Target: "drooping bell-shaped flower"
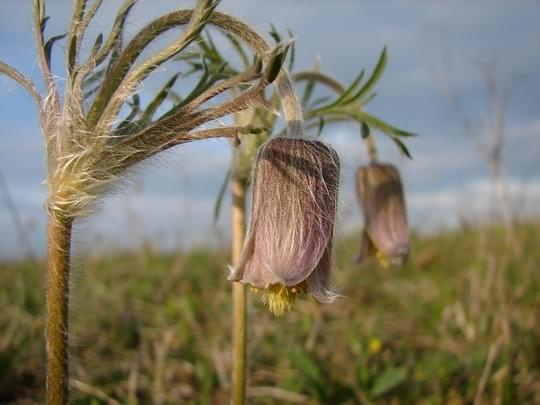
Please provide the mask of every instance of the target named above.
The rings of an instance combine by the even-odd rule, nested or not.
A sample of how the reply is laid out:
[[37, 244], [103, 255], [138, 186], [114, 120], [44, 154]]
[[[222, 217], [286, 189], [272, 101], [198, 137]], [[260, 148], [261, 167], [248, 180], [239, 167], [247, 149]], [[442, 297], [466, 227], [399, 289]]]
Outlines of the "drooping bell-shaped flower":
[[253, 175], [253, 197], [250, 223], [240, 261], [231, 272], [230, 279], [248, 284], [257, 289], [263, 290], [263, 299], [274, 314], [279, 315], [291, 309], [298, 294], [310, 292], [319, 302], [332, 303], [336, 296], [329, 288], [331, 266], [332, 246], [339, 180], [339, 160], [336, 152], [320, 140], [310, 139], [275, 137], [262, 146], [258, 154]]
[[376, 256], [383, 266], [393, 265], [401, 266], [407, 261], [410, 249], [406, 210], [403, 188], [398, 170], [393, 165], [378, 163], [372, 163], [358, 169], [356, 180], [358, 197], [364, 215], [365, 227], [362, 237], [361, 247], [356, 261], [360, 262], [371, 256]]

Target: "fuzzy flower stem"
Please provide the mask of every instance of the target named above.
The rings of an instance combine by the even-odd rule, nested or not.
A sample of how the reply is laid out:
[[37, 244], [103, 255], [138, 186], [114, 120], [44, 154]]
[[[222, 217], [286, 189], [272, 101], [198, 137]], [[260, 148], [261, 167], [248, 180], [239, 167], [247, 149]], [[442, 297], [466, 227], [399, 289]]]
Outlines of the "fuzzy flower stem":
[[249, 82], [256, 79], [262, 75], [254, 69], [248, 69], [248, 70], [230, 78], [225, 80], [202, 94], [187, 104], [184, 108], [187, 110], [194, 110], [212, 98], [232, 88], [241, 84]]
[[236, 138], [240, 135], [243, 135], [258, 131], [259, 129], [255, 127], [247, 126], [238, 126], [234, 127], [230, 127], [214, 128], [206, 129], [195, 131], [188, 132], [184, 134], [179, 135], [176, 141], [170, 145], [173, 146], [193, 141], [200, 140], [210, 139], [215, 138]]
[[50, 212], [48, 220], [48, 263], [46, 288], [47, 296], [46, 303], [47, 313], [46, 317], [47, 387], [47, 401], [48, 405], [67, 404], [69, 399], [68, 348], [68, 308], [69, 286], [70, 252], [70, 245], [72, 222], [72, 218], [59, 217]]
[[35, 86], [30, 79], [19, 72], [16, 69], [5, 63], [0, 61], [0, 72], [18, 83], [22, 87], [31, 95], [34, 100], [37, 107], [40, 119], [40, 122], [42, 129], [45, 129], [44, 113], [43, 108], [43, 101], [41, 96], [39, 92]]
[[51, 98], [50, 103], [58, 112], [60, 108], [59, 104], [57, 88], [54, 81], [48, 61], [46, 56], [44, 39], [43, 34], [43, 30], [45, 27], [45, 9], [44, 0], [34, 0], [33, 7], [33, 25], [38, 63], [44, 79], [49, 97]]
[[85, 14], [81, 22], [77, 25], [75, 34], [76, 40], [76, 44], [75, 55], [79, 54], [80, 49], [84, 35], [91, 21], [95, 16], [97, 12], [101, 6], [104, 0], [95, 0], [88, 11]]
[[[245, 402], [246, 380], [246, 358], [247, 322], [246, 299], [246, 285], [236, 282], [233, 285], [233, 361], [232, 384], [232, 405], [243, 405]], [[246, 182], [234, 176], [231, 182], [231, 189], [233, 202], [232, 211], [232, 262], [233, 266], [238, 264], [242, 251], [245, 234], [246, 210], [245, 212], [246, 198]]]
[[206, 22], [219, 2], [215, 0], [199, 0], [196, 4], [196, 8], [192, 11], [192, 15], [186, 26], [185, 30], [179, 38], [160, 51], [155, 52], [146, 60], [142, 62], [129, 72], [113, 95], [102, 115], [99, 119], [96, 126], [98, 129], [102, 126], [107, 127], [118, 113], [125, 99], [126, 89], [128, 94], [135, 90], [138, 84], [144, 80], [150, 73], [163, 63], [186, 48], [190, 43], [200, 32], [203, 28]]
[[[276, 80], [278, 91], [282, 102], [288, 135], [292, 137], [303, 135], [303, 116], [302, 107], [294, 89], [290, 76], [286, 68], [282, 68]], [[245, 42], [256, 52], [262, 54], [270, 52], [270, 47], [259, 34], [248, 25], [236, 19], [225, 14], [216, 12], [210, 22], [212, 24], [218, 26], [225, 31], [236, 36]]]
[[[90, 110], [88, 120], [90, 129], [97, 124], [98, 119], [109, 104], [116, 105], [115, 92], [118, 99], [125, 99], [125, 94], [117, 90], [128, 74], [129, 67], [147, 46], [159, 35], [168, 30], [181, 25], [189, 24], [193, 15], [193, 10], [179, 10], [167, 14], [157, 19], [146, 28], [140, 31], [127, 46], [118, 59], [105, 80], [106, 85], [101, 88]], [[208, 19], [207, 24], [215, 26], [246, 43], [254, 52], [262, 56], [269, 55], [271, 48], [262, 37], [248, 25], [231, 16], [220, 12], [214, 11]], [[288, 71], [283, 67], [276, 79], [277, 86], [282, 102], [288, 135], [292, 137], [301, 136], [303, 132], [302, 124], [303, 120], [302, 108], [294, 90]], [[133, 82], [133, 74], [126, 80]]]
[[327, 75], [316, 70], [310, 70], [297, 72], [293, 75], [293, 80], [296, 82], [306, 81], [311, 82], [317, 82], [325, 85], [339, 94], [344, 93], [345, 89], [339, 82], [330, 76]]
[[71, 23], [69, 31], [67, 37], [67, 46], [68, 44], [67, 52], [68, 56], [66, 59], [66, 72], [71, 73], [73, 68], [73, 64], [76, 60], [79, 49], [79, 41], [77, 37], [78, 32], [83, 20], [84, 15], [87, 4], [87, 0], [73, 0]]

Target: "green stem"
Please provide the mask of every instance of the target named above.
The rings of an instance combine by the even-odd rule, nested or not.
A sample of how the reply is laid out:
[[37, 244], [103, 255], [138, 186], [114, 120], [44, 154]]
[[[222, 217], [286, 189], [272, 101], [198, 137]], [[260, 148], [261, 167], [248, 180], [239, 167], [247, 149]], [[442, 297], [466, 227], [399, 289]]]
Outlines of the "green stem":
[[[242, 405], [245, 403], [246, 381], [246, 356], [247, 324], [246, 297], [246, 285], [234, 282], [233, 285], [233, 359], [232, 382], [232, 405]], [[246, 186], [245, 182], [233, 176], [231, 183], [231, 187], [233, 203], [232, 210], [232, 262], [233, 266], [238, 263], [242, 250], [245, 234], [245, 220]]]
[[72, 219], [68, 218], [55, 216], [50, 214], [48, 220], [48, 263], [46, 292], [47, 296], [46, 337], [47, 367], [46, 365], [47, 403], [51, 405], [60, 405], [67, 404], [69, 399], [68, 343], [68, 308], [69, 286], [70, 254], [70, 246], [72, 223]]
[[376, 163], [378, 159], [378, 155], [376, 145], [372, 134], [371, 134], [364, 139], [364, 143], [367, 149], [368, 155], [371, 163]]

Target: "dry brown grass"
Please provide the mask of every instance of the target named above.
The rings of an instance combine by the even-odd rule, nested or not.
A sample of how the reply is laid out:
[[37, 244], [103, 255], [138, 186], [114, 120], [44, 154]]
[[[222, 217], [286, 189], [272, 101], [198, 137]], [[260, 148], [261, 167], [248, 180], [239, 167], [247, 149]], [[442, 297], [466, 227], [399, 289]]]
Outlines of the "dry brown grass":
[[[428, 238], [413, 238], [411, 263], [401, 270], [382, 269], [372, 262], [357, 268], [351, 262], [360, 238], [344, 239], [338, 247], [335, 280], [344, 297], [332, 305], [320, 305], [309, 299], [299, 301], [296, 310], [281, 319], [274, 318], [256, 299], [251, 298], [248, 362], [252, 403], [460, 403], [511, 404], [540, 402], [540, 272], [540, 222], [520, 224], [515, 228], [518, 250], [511, 248], [505, 228], [464, 228]], [[157, 255], [148, 251], [85, 258], [76, 266], [72, 315], [73, 398], [80, 403], [226, 403], [228, 399], [230, 359], [230, 283], [226, 281], [227, 253], [201, 249], [174, 256]], [[43, 301], [42, 263], [3, 264], [0, 273], [0, 300], [3, 310], [0, 315], [0, 402], [35, 403], [44, 396]]]

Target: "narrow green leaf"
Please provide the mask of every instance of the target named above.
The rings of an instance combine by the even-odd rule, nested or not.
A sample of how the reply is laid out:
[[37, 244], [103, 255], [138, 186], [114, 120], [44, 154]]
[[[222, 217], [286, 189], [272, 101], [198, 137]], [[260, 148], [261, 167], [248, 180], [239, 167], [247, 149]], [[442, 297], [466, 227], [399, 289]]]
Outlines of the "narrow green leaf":
[[306, 376], [311, 380], [320, 384], [324, 384], [324, 379], [320, 369], [315, 361], [308, 355], [304, 352], [300, 350], [296, 349], [291, 351], [289, 355], [290, 359], [295, 366]]
[[214, 43], [210, 33], [206, 32], [206, 40], [201, 34], [197, 41], [198, 45], [202, 50], [206, 58], [212, 62], [222, 64], [224, 60]]
[[167, 97], [170, 90], [175, 83], [180, 73], [178, 73], [173, 75], [157, 93], [144, 111], [140, 120], [140, 125], [143, 126], [147, 125], [151, 120], [156, 111]]
[[416, 134], [394, 127], [388, 124], [380, 119], [373, 116], [363, 111], [358, 111], [354, 114], [356, 114], [359, 120], [387, 134], [392, 136], [405, 137], [409, 137], [416, 136]]
[[387, 54], [387, 49], [385, 45], [376, 66], [364, 86], [348, 100], [344, 101], [344, 105], [348, 103], [355, 100], [360, 100], [364, 96], [371, 91], [380, 78], [386, 66], [388, 57]]
[[59, 35], [52, 37], [45, 43], [44, 48], [46, 60], [49, 67], [50, 67], [51, 62], [51, 58], [52, 48], [55, 42], [64, 38], [68, 34], [61, 34], [63, 35]]
[[220, 80], [224, 78], [223, 73], [227, 65], [225, 63], [217, 68], [217, 72], [210, 72], [204, 58], [202, 58], [203, 63], [202, 63], [204, 71], [201, 77], [198, 82], [194, 88], [175, 108], [183, 106], [187, 104], [208, 89], [215, 83]]
[[110, 33], [105, 43], [96, 56], [92, 54], [85, 64], [92, 62], [96, 68], [106, 60], [109, 54], [111, 54], [107, 68], [107, 76], [104, 80], [102, 85], [90, 108], [87, 117], [89, 129], [95, 126], [114, 93], [124, 78], [132, 64], [142, 50], [136, 54], [129, 54], [122, 63], [121, 52], [123, 41], [122, 35], [129, 12], [135, 4], [136, 0], [125, 0], [118, 11]]
[[314, 110], [317, 106], [325, 102], [329, 101], [331, 97], [329, 96], [324, 96], [316, 99], [311, 103], [309, 105], [306, 109], [306, 111]]
[[111, 56], [108, 63], [107, 68], [107, 73], [109, 76], [109, 74], [112, 70], [119, 59], [121, 55], [122, 51], [123, 41], [122, 33], [120, 33], [117, 42], [111, 47], [110, 52]]
[[140, 107], [140, 98], [138, 94], [134, 94], [132, 98], [132, 101], [128, 103], [128, 104], [136, 109], [139, 109]]
[[293, 42], [292, 43], [290, 53], [289, 64], [288, 68], [292, 73], [294, 65], [296, 54], [296, 45], [292, 31], [290, 29], [286, 29], [289, 35], [289, 40]]
[[101, 79], [104, 75], [105, 73], [105, 69], [103, 68], [99, 70], [94, 70], [91, 74], [91, 75], [86, 78], [83, 85], [85, 87], [87, 87], [95, 83]]
[[211, 32], [206, 32], [207, 41], [211, 49], [215, 52], [219, 54], [219, 52], [217, 46], [216, 46], [210, 33]]
[[370, 135], [370, 129], [368, 125], [364, 122], [362, 120], [361, 126], [361, 130], [362, 138], [365, 139], [369, 137]]
[[281, 41], [281, 37], [279, 33], [273, 24], [271, 24], [271, 29], [269, 33], [276, 43], [277, 44], [279, 44]]
[[255, 54], [253, 58], [252, 67], [253, 65], [253, 70], [258, 74], [262, 71], [263, 63], [262, 59], [259, 55]]
[[249, 59], [244, 49], [241, 44], [235, 37], [228, 33], [227, 32], [226, 36], [229, 40], [233, 46], [240, 57], [242, 62], [244, 66], [245, 67], [249, 66]]
[[[99, 58], [95, 61], [96, 65], [101, 64], [108, 54], [111, 53], [111, 57], [109, 61], [108, 71], [110, 71], [119, 58], [123, 44], [123, 34], [128, 15], [135, 4], [137, 0], [124, 0], [118, 11], [114, 21], [112, 29], [103, 48], [100, 53]], [[119, 81], [124, 77], [120, 77]]]
[[187, 76], [195, 72], [202, 70], [204, 70], [204, 64], [199, 62], [189, 62], [189, 65], [193, 68], [185, 74]]
[[325, 106], [319, 108], [316, 112], [324, 112], [329, 110], [344, 103], [344, 102], [353, 92], [360, 83], [365, 73], [363, 69], [347, 89], [333, 102]]
[[174, 103], [176, 104], [181, 102], [182, 99], [180, 95], [176, 92], [172, 90], [169, 90], [168, 94], [168, 98]]
[[231, 178], [231, 172], [230, 168], [227, 172], [222, 184], [221, 184], [214, 206], [214, 211], [213, 220], [214, 224], [216, 224], [219, 218], [221, 208], [224, 196]]
[[323, 373], [318, 364], [314, 361], [313, 357], [300, 350], [292, 350], [289, 354], [289, 361], [293, 364], [295, 368], [299, 370], [302, 376], [306, 379], [310, 386], [312, 392], [317, 395], [320, 400], [324, 396], [326, 382]]
[[275, 48], [271, 57], [268, 63], [265, 74], [265, 78], [268, 83], [272, 83], [280, 72], [286, 57], [288, 49], [290, 48], [291, 43], [285, 43]]
[[405, 368], [388, 367], [376, 378], [371, 391], [371, 396], [375, 398], [379, 397], [389, 392], [396, 387], [401, 384], [406, 380], [407, 374]]
[[126, 118], [119, 124], [115, 130], [116, 133], [129, 133], [134, 125], [134, 120], [141, 110], [140, 107], [140, 98], [138, 94], [136, 94], [132, 97], [132, 101], [127, 103], [127, 104], [131, 106], [132, 108], [130, 112]]
[[408, 149], [406, 146], [399, 138], [395, 137], [391, 137], [398, 147], [403, 155], [412, 160], [412, 156], [408, 150]]
[[322, 133], [323, 127], [324, 129], [325, 122], [324, 118], [322, 115], [318, 117], [319, 119], [319, 124], [317, 136], [320, 137]]
[[84, 92], [83, 98], [84, 100], [88, 100], [90, 98], [95, 94], [96, 94], [100, 87], [99, 85], [91, 89]]
[[77, 36], [73, 35], [70, 41], [68, 48], [68, 71], [70, 75], [72, 75], [76, 61], [77, 45]]
[[207, 64], [203, 62], [204, 72], [193, 90], [184, 98], [179, 101], [168, 111], [161, 116], [160, 116], [158, 120], [163, 119], [176, 113], [183, 107], [207, 90], [218, 81], [223, 79], [226, 77], [223, 73], [226, 67], [225, 64], [219, 67], [218, 66], [218, 71], [212, 74], [208, 69]]
[[188, 61], [194, 59], [195, 59], [199, 60], [201, 56], [201, 52], [200, 51], [192, 50], [185, 50], [185, 51], [174, 57], [170, 60], [179, 61]]
[[330, 107], [333, 107], [334, 105], [338, 105], [342, 104], [345, 99], [351, 94], [360, 83], [362, 80], [365, 73], [366, 72], [362, 69], [359, 74], [347, 89], [341, 95]]
[[103, 38], [104, 38], [102, 33], [101, 33], [97, 36], [92, 49], [92, 54], [97, 54], [103, 43]]
[[313, 80], [309, 80], [306, 85], [303, 93], [301, 103], [304, 107], [304, 110], [311, 97], [315, 86], [315, 81]]
[[378, 93], [374, 92], [370, 94], [362, 100], [361, 101], [361, 106], [363, 107], [370, 103], [377, 95], [377, 94]]
[[[352, 119], [356, 120], [361, 125], [363, 123], [388, 135], [393, 140], [404, 155], [412, 159], [412, 157], [407, 148], [400, 138], [403, 137], [409, 137], [416, 136], [416, 134], [396, 128], [373, 116], [362, 111], [357, 111], [351, 112], [350, 109], [343, 109], [341, 110], [335, 109], [324, 113], [339, 120]], [[319, 111], [318, 114], [322, 114]]]
[[47, 23], [50, 18], [50, 16], [46, 16], [41, 20], [40, 25], [40, 31], [43, 38], [44, 32], [46, 28]]
[[[125, 0], [118, 11], [110, 34], [102, 49], [100, 49], [99, 57], [96, 62], [97, 66], [101, 64], [109, 53], [111, 54], [108, 64], [107, 71], [108, 75], [119, 60], [122, 53], [124, 28], [129, 14], [134, 5], [137, 0]], [[121, 81], [129, 69], [123, 71], [121, 76], [116, 77], [118, 83]]]

